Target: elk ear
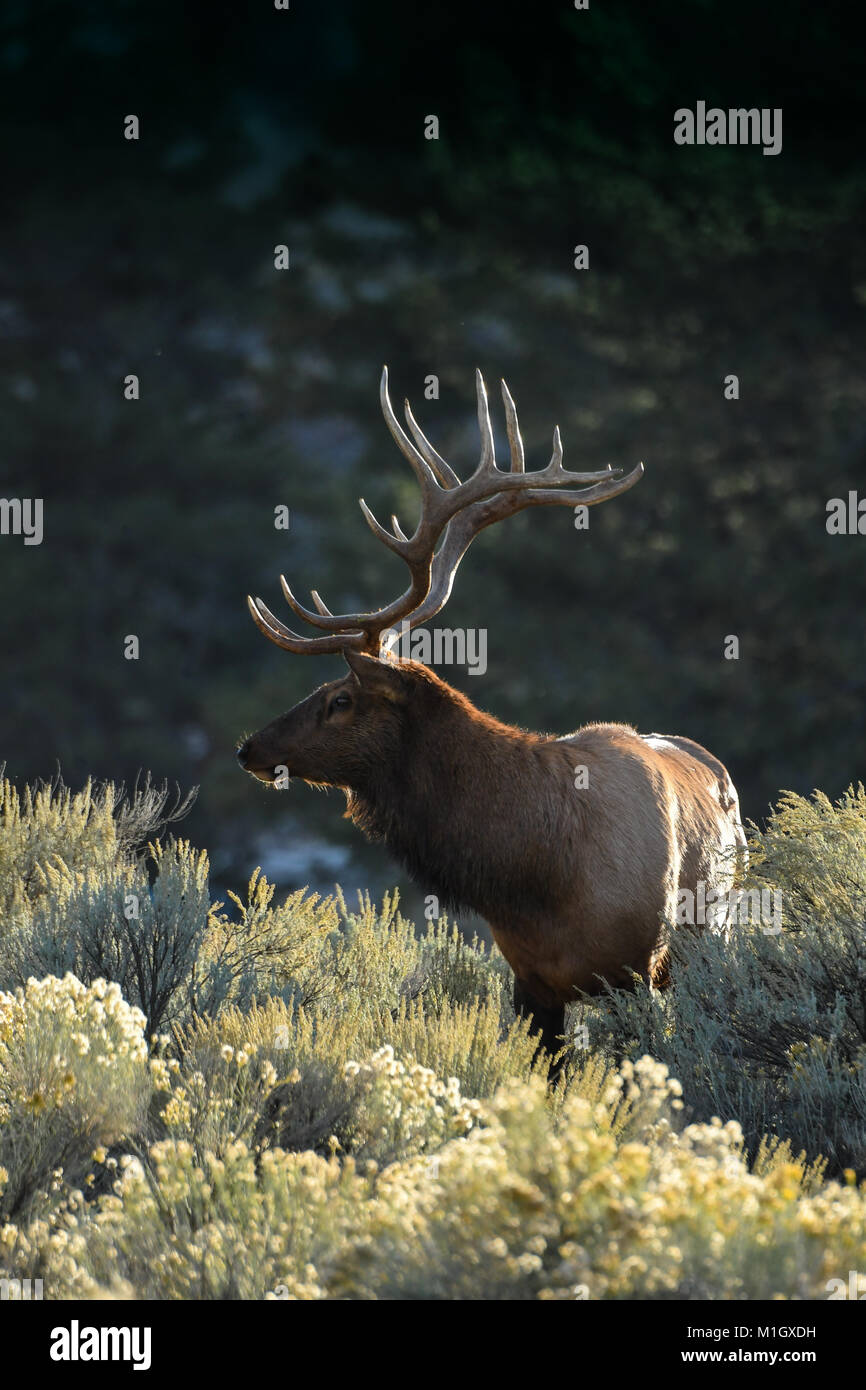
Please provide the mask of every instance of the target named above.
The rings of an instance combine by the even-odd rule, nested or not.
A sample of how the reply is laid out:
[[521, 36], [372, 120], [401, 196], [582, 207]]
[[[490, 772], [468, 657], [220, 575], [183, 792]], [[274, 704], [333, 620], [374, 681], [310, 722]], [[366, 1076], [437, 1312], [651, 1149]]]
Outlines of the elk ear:
[[345, 648], [343, 654], [345, 661], [360, 683], [362, 689], [378, 694], [392, 701], [402, 703], [406, 701], [408, 694], [408, 686], [404, 675], [394, 663], [365, 655]]

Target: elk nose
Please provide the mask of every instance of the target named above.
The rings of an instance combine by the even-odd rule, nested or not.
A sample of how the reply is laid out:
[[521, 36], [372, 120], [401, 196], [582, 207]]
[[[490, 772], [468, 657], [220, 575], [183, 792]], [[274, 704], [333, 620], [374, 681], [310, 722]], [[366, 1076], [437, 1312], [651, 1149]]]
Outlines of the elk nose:
[[248, 764], [249, 750], [251, 740], [247, 740], [239, 746], [236, 753], [237, 759], [242, 768], [246, 769]]

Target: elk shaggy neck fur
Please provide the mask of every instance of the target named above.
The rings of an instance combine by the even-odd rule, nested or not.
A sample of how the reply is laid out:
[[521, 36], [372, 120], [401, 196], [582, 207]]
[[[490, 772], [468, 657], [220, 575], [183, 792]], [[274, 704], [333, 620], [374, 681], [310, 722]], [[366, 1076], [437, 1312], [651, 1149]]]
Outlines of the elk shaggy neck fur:
[[379, 839], [422, 887], [436, 894], [444, 906], [454, 910], [470, 908], [484, 916], [535, 906], [551, 907], [566, 887], [562, 881], [569, 856], [551, 856], [551, 847], [567, 850], [582, 833], [583, 812], [567, 780], [550, 782], [551, 761], [561, 757], [556, 740], [521, 731], [477, 710], [469, 700], [419, 663], [399, 663], [407, 685], [407, 698], [390, 738], [379, 748], [362, 783], [348, 791], [348, 815], [370, 838]]

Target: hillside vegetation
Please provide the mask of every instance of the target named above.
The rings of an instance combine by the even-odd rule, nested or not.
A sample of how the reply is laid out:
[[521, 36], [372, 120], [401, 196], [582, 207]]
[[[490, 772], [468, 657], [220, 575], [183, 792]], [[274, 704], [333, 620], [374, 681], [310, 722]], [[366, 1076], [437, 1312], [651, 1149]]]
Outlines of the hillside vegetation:
[[416, 931], [392, 897], [356, 906], [298, 891], [277, 902], [274, 887], [256, 872], [242, 897], [210, 901], [207, 855], [169, 832], [185, 808], [148, 783], [130, 795], [108, 783], [73, 792], [58, 783], [17, 790], [3, 781], [0, 805], [0, 1276], [43, 1279], [45, 1297], [375, 1299], [826, 1298], [828, 1281], [866, 1267], [866, 968], [862, 948], [866, 877], [866, 793], [854, 787], [838, 802], [785, 794], [762, 832], [752, 827], [750, 886], [782, 893], [782, 929], [743, 924], [724, 938], [687, 933], [674, 945], [674, 987], [661, 995], [641, 986], [571, 1010], [568, 1060], [562, 1082], [550, 1093], [533, 1060], [533, 1043], [510, 1005], [510, 974], [502, 959], [443, 920]]

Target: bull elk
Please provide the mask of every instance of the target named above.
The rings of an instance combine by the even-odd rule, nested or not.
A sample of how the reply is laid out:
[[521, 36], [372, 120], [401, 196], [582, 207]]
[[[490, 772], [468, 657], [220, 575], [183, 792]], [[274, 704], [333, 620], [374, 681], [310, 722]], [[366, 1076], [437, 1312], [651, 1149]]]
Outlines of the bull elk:
[[554, 430], [552, 458], [546, 468], [527, 472], [515, 405], [504, 381], [502, 391], [510, 450], [510, 471], [498, 468], [484, 380], [476, 373], [481, 457], [474, 474], [463, 482], [423, 435], [406, 401], [407, 435], [392, 410], [386, 366], [381, 379], [381, 406], [392, 436], [414, 470], [421, 492], [421, 516], [411, 537], [392, 516], [392, 530], [384, 529], [361, 498], [362, 514], [379, 540], [407, 563], [411, 581], [402, 596], [377, 611], [334, 616], [314, 590], [314, 611], [299, 603], [283, 576], [281, 586], [291, 610], [320, 632], [301, 637], [286, 627], [259, 598], [248, 600], [252, 617], [265, 636], [290, 653], [342, 653], [349, 673], [323, 686], [243, 743], [237, 755], [242, 767], [267, 784], [293, 777], [346, 791], [347, 815], [369, 838], [381, 840], [415, 880], [453, 910], [472, 908], [484, 918], [514, 974], [514, 1004], [551, 1057], [560, 1047], [566, 1002], [612, 985], [630, 986], [633, 971], [660, 987], [667, 983], [668, 956], [663, 924], [674, 922], [679, 888], [720, 898], [733, 884], [732, 860], [745, 843], [736, 792], [722, 763], [686, 737], [640, 735], [625, 724], [593, 723], [563, 737], [523, 732], [481, 711], [424, 665], [389, 655], [387, 634], [405, 619], [412, 628], [431, 619], [447, 602], [460, 559], [480, 530], [528, 506], [598, 504], [630, 489], [644, 474], [641, 463], [623, 478], [619, 469], [574, 473], [563, 468], [559, 429]]

